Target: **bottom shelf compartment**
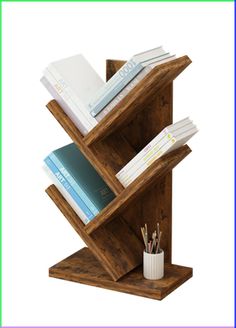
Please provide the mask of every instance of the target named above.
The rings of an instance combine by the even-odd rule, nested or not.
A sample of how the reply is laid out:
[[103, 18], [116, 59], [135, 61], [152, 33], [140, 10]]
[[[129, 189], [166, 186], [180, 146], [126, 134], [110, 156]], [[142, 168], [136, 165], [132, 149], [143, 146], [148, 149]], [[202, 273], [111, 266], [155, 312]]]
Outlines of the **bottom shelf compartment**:
[[142, 270], [142, 266], [140, 266], [124, 276], [118, 281], [113, 281], [100, 264], [89, 249], [85, 247], [67, 258], [63, 260], [49, 269], [49, 276], [52, 277], [90, 285], [113, 290], [150, 298], [161, 300], [187, 280], [192, 277], [192, 268], [185, 267], [171, 264], [165, 264], [165, 275], [163, 279], [154, 281], [143, 278]]

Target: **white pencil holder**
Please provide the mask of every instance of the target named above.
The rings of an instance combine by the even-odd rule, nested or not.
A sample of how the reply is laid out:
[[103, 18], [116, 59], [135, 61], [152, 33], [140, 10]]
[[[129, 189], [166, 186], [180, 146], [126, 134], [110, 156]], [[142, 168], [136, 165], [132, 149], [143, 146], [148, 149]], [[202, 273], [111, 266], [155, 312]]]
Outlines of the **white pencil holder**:
[[143, 253], [143, 274], [146, 279], [155, 280], [157, 280], [163, 278], [164, 274], [164, 252], [162, 249], [161, 252], [156, 254], [147, 253], [145, 250]]

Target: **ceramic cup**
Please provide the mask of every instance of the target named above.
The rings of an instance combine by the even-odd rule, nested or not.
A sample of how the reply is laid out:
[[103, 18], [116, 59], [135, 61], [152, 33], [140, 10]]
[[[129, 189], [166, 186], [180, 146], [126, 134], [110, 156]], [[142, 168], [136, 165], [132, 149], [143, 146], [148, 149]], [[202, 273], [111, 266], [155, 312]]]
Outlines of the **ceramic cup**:
[[161, 252], [156, 254], [154, 254], [148, 253], [144, 251], [143, 254], [143, 274], [146, 279], [155, 280], [163, 278], [164, 274], [164, 252], [162, 249]]

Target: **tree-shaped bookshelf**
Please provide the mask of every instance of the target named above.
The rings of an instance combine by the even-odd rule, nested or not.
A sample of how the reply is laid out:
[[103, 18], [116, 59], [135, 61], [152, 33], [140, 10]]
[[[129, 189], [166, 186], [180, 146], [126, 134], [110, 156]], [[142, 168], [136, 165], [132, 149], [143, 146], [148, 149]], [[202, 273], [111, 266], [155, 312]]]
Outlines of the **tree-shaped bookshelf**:
[[[186, 145], [158, 159], [125, 189], [114, 175], [126, 164], [152, 139], [166, 126], [172, 123], [172, 91], [173, 81], [192, 61], [186, 56], [162, 64], [153, 69], [125, 98], [84, 137], [54, 99], [47, 106], [50, 111], [115, 194], [116, 198], [89, 223], [85, 225], [53, 184], [45, 190], [89, 248], [84, 248], [55, 265], [49, 269], [49, 276], [157, 299], [162, 299], [172, 291], [192, 276], [191, 268], [171, 264], [172, 206], [172, 169], [191, 152], [190, 148]], [[165, 253], [165, 274], [163, 279], [154, 281], [144, 279], [142, 272], [142, 261], [143, 245], [140, 227], [147, 223], [150, 230], [154, 230], [158, 221], [163, 232], [162, 247]], [[107, 60], [107, 80], [125, 63], [117, 60]]]

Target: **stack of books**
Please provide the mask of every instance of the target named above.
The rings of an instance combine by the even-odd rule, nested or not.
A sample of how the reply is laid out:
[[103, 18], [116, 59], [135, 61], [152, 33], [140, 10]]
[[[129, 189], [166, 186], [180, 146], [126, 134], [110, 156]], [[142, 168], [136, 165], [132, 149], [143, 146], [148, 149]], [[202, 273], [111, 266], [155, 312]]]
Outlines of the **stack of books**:
[[43, 84], [78, 128], [82, 135], [86, 135], [90, 131], [112, 110], [153, 68], [167, 61], [173, 60], [176, 57], [165, 51], [161, 46], [135, 55], [124, 65], [120, 69], [106, 84], [82, 55], [78, 55], [51, 63], [44, 71], [41, 81]]
[[82, 221], [86, 224], [92, 220], [97, 214], [113, 200], [115, 196], [113, 193], [89, 162], [80, 151], [74, 143], [73, 143], [53, 151], [50, 155], [45, 158], [45, 168], [49, 176], [58, 189], [74, 210]]
[[90, 101], [91, 97], [105, 84], [96, 72], [82, 55], [78, 55], [51, 63], [44, 71], [41, 81], [54, 98], [78, 128], [82, 135], [86, 135], [97, 123], [96, 119], [92, 117], [86, 104]]
[[125, 188], [130, 184], [142, 173], [156, 160], [165, 154], [185, 144], [193, 135], [197, 133], [197, 128], [189, 118], [186, 118], [174, 124], [172, 124], [163, 129], [150, 143], [144, 148], [129, 162], [115, 175]]

